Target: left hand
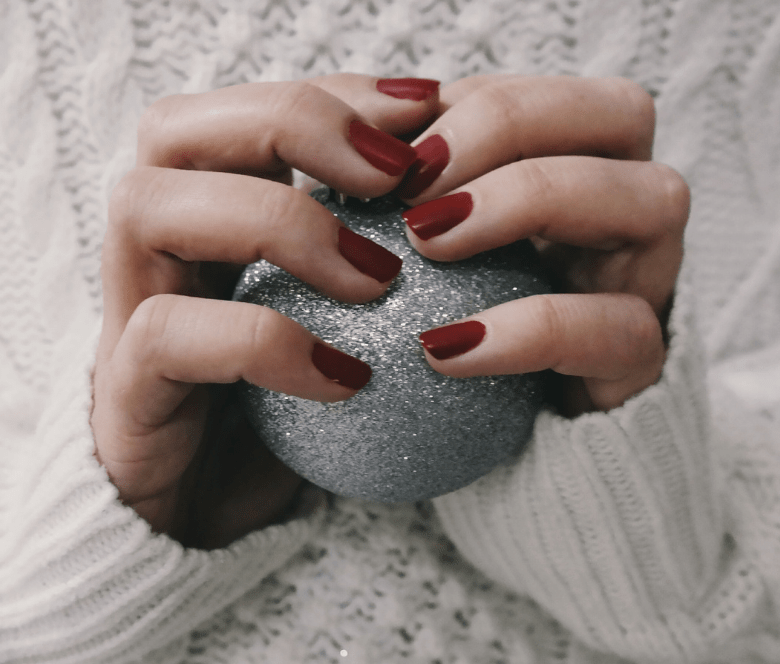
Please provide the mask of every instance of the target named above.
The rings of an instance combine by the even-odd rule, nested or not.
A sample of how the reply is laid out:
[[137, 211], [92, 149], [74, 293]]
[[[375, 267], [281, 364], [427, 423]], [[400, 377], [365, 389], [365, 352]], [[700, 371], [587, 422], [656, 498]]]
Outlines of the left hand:
[[414, 152], [394, 135], [416, 131], [435, 115], [439, 100], [436, 82], [379, 80], [373, 77], [343, 74], [296, 82], [246, 84], [193, 95], [176, 95], [155, 101], [139, 123], [138, 164], [122, 180], [112, 194], [102, 258], [104, 317], [94, 374], [94, 404], [91, 419], [96, 455], [123, 500], [158, 533], [166, 533], [187, 546], [222, 548], [250, 531], [287, 518], [302, 480], [272, 455], [255, 434], [229, 385], [242, 378], [256, 385], [306, 399], [333, 403], [353, 396], [371, 376], [363, 362], [330, 348], [299, 324], [265, 306], [228, 301], [244, 265], [262, 258], [281, 267], [330, 297], [346, 302], [366, 302], [384, 294], [401, 261], [365, 238], [341, 233], [342, 224], [325, 208], [292, 186], [294, 168], [350, 195], [377, 196], [396, 188]]
[[675, 170], [651, 160], [655, 118], [653, 99], [640, 86], [625, 79], [483, 76], [461, 80], [441, 90], [442, 114], [415, 142], [418, 158], [398, 192], [414, 208], [406, 213], [409, 239], [417, 250], [433, 260], [454, 261], [524, 238], [531, 238], [555, 273], [561, 293], [519, 299], [470, 316], [471, 326], [452, 325], [421, 335], [428, 361], [438, 372], [457, 377], [531, 372], [549, 368], [569, 378], [559, 408], [567, 415], [614, 408], [659, 379], [666, 356], [665, 324], [683, 254], [683, 233], [689, 215], [690, 195], [685, 181]]

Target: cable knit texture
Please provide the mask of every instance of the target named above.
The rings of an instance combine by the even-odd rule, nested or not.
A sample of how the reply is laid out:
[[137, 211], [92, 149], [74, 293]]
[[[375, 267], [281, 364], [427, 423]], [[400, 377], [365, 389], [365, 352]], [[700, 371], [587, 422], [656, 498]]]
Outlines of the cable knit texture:
[[[181, 664], [313, 662], [482, 664], [654, 662], [780, 662], [780, 189], [780, 3], [775, 0], [259, 0], [11, 0], [0, 2], [0, 664]], [[296, 79], [340, 71], [437, 78], [446, 82], [475, 73], [621, 75], [638, 81], [657, 98], [656, 158], [677, 168], [691, 184], [694, 202], [686, 240], [686, 259], [672, 316], [670, 356], [660, 382], [613, 411], [567, 420], [545, 411], [538, 420], [533, 443], [521, 460], [429, 505], [387, 506], [339, 498], [214, 552], [188, 550], [158, 534], [117, 501], [117, 493], [92, 455], [90, 373], [101, 316], [100, 251], [110, 190], [134, 162], [135, 130], [143, 108], [162, 96], [252, 81]]]

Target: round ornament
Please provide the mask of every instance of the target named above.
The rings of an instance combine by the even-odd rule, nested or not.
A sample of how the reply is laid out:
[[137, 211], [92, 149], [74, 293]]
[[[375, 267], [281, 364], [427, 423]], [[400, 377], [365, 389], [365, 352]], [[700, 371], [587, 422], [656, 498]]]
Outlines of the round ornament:
[[368, 384], [349, 400], [335, 403], [321, 403], [277, 393], [244, 382], [240, 387], [241, 398], [257, 435], [287, 466], [309, 481], [335, 494], [386, 502], [405, 502], [431, 498], [465, 487], [497, 466], [515, 458], [530, 438], [533, 422], [542, 405], [542, 379], [540, 374], [506, 375], [454, 379], [434, 371], [426, 361], [418, 334], [516, 298], [551, 291], [548, 283], [542, 275], [533, 246], [525, 240], [454, 263], [434, 262], [417, 253], [407, 241], [402, 216], [405, 206], [391, 195], [366, 202], [350, 199], [342, 205], [328, 189], [319, 189], [311, 195], [335, 214], [354, 231], [373, 240], [403, 259], [403, 269], [383, 296], [366, 304], [346, 304], [327, 298], [307, 284], [263, 260], [247, 267], [237, 285], [234, 299], [268, 306], [296, 321], [333, 346], [368, 363], [374, 372]]

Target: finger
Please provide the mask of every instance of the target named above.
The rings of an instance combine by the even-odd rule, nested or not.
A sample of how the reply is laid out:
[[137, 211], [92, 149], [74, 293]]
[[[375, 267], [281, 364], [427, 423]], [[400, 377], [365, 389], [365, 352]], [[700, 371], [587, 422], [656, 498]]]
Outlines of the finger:
[[[166, 97], [152, 105], [143, 116], [139, 129], [138, 164], [192, 170], [226, 171], [276, 178], [294, 168], [349, 195], [372, 197], [386, 193], [399, 183], [400, 177], [414, 159], [414, 151], [407, 144], [371, 126], [349, 105], [316, 85], [300, 83], [260, 83], [235, 86], [201, 94]], [[377, 91], [377, 97], [398, 101]]]
[[603, 156], [622, 159], [647, 160], [651, 157], [655, 118], [653, 99], [639, 85], [621, 78], [598, 79], [559, 77], [519, 77], [487, 82], [466, 96], [435, 121], [415, 143], [417, 159], [397, 191], [402, 198], [426, 200], [451, 190], [503, 165], [522, 159], [567, 154]]
[[442, 112], [447, 110], [474, 92], [488, 84], [498, 83], [514, 77], [514, 75], [508, 74], [484, 74], [464, 77], [442, 87], [440, 91], [440, 108]]
[[100, 364], [95, 376], [96, 389], [102, 396], [90, 418], [99, 443], [97, 453], [124, 499], [153, 523], [167, 523], [182, 475], [194, 457], [202, 434], [210, 399], [204, 383], [231, 383], [243, 379], [266, 388], [325, 402], [349, 398], [370, 379], [370, 368], [362, 361], [326, 346], [298, 324], [269, 309], [248, 304], [160, 294], [145, 301], [135, 312], [110, 360]]
[[200, 261], [247, 264], [263, 259], [280, 267], [331, 297], [347, 302], [364, 302], [378, 297], [400, 270], [402, 260], [380, 246], [347, 230], [336, 217], [312, 198], [290, 187], [256, 178], [226, 173], [192, 172], [148, 167], [133, 170], [115, 190], [110, 207], [110, 224], [104, 245], [103, 272], [107, 317], [116, 327], [115, 338], [137, 306], [149, 296], [161, 293], [195, 294], [193, 287]]
[[655, 162], [628, 162], [580, 156], [560, 156], [527, 160], [507, 165], [477, 179], [453, 193], [409, 209], [403, 215], [409, 230], [409, 238], [415, 248], [433, 260], [448, 261], [459, 260], [527, 237], [538, 236], [546, 240], [602, 250], [614, 250], [628, 243], [650, 244], [667, 235], [679, 236], [683, 232], [689, 212], [690, 194], [684, 179], [673, 169]]
[[411, 78], [380, 78], [357, 74], [343, 73], [309, 79], [309, 83], [317, 86], [346, 103], [370, 123], [383, 131], [397, 136], [410, 133], [421, 128], [439, 111], [439, 82], [431, 79]]
[[550, 369], [562, 374], [584, 377], [591, 396], [597, 408], [611, 408], [658, 380], [666, 356], [659, 321], [646, 301], [634, 296], [601, 293], [589, 295], [539, 295], [508, 302], [454, 324], [422, 333], [421, 338], [430, 365], [441, 373], [456, 377], [526, 373]]
[[[146, 299], [134, 312], [110, 361], [103, 369], [103, 378], [110, 392], [108, 401], [123, 420], [121, 429], [132, 436], [140, 436], [163, 425], [192, 391], [194, 385], [208, 383], [233, 383], [242, 379], [267, 389], [323, 402], [339, 401], [352, 396], [369, 381], [371, 370], [365, 363], [325, 345], [302, 326], [271, 309], [246, 303], [210, 300], [165, 294]], [[125, 445], [125, 453], [131, 457], [136, 454], [131, 445]]]
[[457, 260], [528, 237], [538, 237], [549, 242], [595, 250], [576, 268], [577, 289], [585, 291], [602, 290], [629, 292], [645, 297], [657, 309], [663, 306], [675, 282], [682, 256], [682, 239], [689, 212], [690, 192], [683, 178], [673, 169], [654, 162], [627, 162], [590, 157], [562, 156], [526, 160], [502, 167], [441, 198], [428, 201], [406, 211], [403, 215], [409, 228], [408, 237], [415, 248], [431, 259], [442, 261]]

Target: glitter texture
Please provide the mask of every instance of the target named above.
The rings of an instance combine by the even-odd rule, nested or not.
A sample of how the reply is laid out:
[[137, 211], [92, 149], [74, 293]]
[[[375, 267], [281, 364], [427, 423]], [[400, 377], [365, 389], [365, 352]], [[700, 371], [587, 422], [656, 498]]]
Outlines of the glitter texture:
[[350, 399], [336, 403], [319, 403], [277, 393], [245, 383], [240, 391], [255, 430], [277, 456], [300, 475], [335, 494], [388, 502], [401, 502], [432, 498], [466, 486], [498, 465], [515, 457], [527, 442], [542, 401], [542, 381], [539, 374], [481, 377], [454, 379], [435, 372], [427, 363], [417, 335], [506, 301], [551, 290], [539, 270], [534, 249], [526, 240], [455, 263], [434, 262], [418, 254], [405, 239], [402, 203], [390, 196], [364, 202], [352, 199], [342, 206], [327, 189], [319, 189], [311, 195], [339, 216], [346, 225], [403, 258], [403, 269], [384, 295], [371, 303], [354, 305], [333, 301], [284, 271], [263, 261], [248, 266], [237, 285], [234, 299], [266, 305], [299, 322], [329, 344], [370, 364], [374, 373], [368, 385]]

